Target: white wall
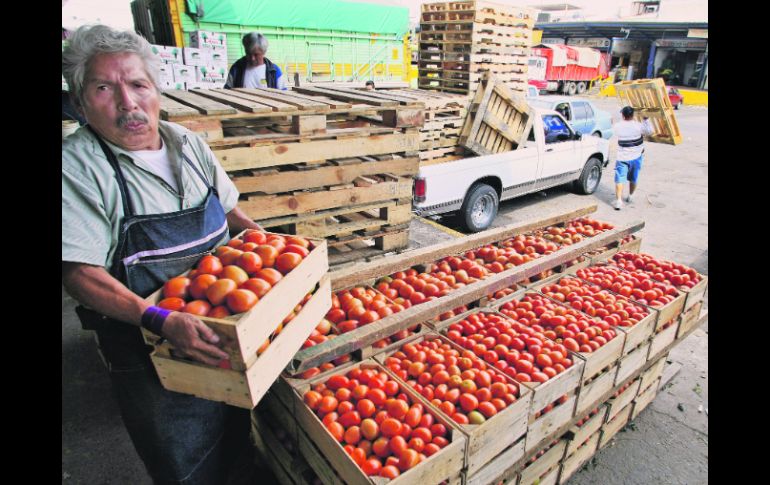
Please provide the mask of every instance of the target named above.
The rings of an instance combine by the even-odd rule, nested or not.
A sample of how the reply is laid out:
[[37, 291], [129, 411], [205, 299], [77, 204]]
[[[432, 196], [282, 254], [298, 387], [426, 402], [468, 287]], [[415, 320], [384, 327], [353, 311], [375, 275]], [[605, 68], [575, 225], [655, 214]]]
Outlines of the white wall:
[[130, 30], [134, 30], [134, 24], [130, 6], [131, 0], [63, 0], [62, 11], [62, 28], [74, 29], [84, 24], [99, 23], [115, 28]]

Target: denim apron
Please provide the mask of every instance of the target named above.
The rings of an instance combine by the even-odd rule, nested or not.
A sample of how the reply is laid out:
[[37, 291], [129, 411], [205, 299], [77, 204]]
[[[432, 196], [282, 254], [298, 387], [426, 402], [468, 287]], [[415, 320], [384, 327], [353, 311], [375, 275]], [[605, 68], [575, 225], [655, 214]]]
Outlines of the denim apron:
[[[107, 365], [123, 420], [134, 445], [155, 483], [206, 484], [222, 483], [237, 456], [249, 449], [249, 416], [247, 410], [231, 407], [224, 404], [166, 390], [162, 387], [149, 357], [152, 348], [144, 344], [139, 327], [111, 319], [81, 306], [76, 309], [85, 330], [96, 330], [99, 349]], [[121, 223], [118, 242], [110, 273], [135, 293], [144, 298], [160, 288], [165, 281], [190, 269], [200, 257], [228, 239], [226, 216], [215, 189], [184, 153], [183, 157], [209, 189], [204, 202], [200, 207], [162, 214], [135, 215], [125, 180], [115, 155], [98, 135], [92, 130], [116, 174], [125, 215]]]

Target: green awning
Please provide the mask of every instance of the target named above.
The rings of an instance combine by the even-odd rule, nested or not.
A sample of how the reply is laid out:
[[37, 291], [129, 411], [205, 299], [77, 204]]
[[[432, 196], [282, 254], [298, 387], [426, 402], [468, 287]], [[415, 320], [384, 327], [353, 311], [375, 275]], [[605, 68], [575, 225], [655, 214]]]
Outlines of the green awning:
[[200, 22], [242, 25], [256, 25], [274, 27], [316, 29], [403, 35], [409, 30], [409, 8], [365, 3], [358, 3], [336, 0], [187, 0], [188, 12], [195, 14]]

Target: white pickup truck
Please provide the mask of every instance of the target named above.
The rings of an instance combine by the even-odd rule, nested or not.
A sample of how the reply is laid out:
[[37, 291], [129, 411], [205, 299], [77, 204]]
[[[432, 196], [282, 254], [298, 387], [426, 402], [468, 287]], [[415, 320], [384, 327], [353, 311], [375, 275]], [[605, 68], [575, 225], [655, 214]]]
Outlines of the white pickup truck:
[[581, 137], [558, 112], [532, 107], [535, 114], [530, 134], [524, 146], [512, 151], [468, 158], [421, 167], [414, 185], [414, 209], [419, 216], [456, 213], [469, 231], [477, 232], [488, 228], [496, 217], [500, 200], [505, 200], [568, 183], [572, 183], [575, 190], [581, 194], [592, 194], [600, 183], [603, 168], [608, 164], [609, 141], [596, 137]]

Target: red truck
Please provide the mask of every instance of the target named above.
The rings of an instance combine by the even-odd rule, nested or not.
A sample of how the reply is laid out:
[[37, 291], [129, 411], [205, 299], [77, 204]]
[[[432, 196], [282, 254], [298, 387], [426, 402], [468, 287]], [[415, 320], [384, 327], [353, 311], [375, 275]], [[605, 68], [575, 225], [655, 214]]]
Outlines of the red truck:
[[603, 79], [608, 77], [609, 65], [609, 54], [603, 53], [595, 49], [582, 47], [574, 47], [558, 44], [545, 45], [541, 44], [532, 49], [528, 68], [529, 83], [541, 91], [558, 92], [568, 95], [582, 94], [586, 91], [589, 81], [599, 78]]

